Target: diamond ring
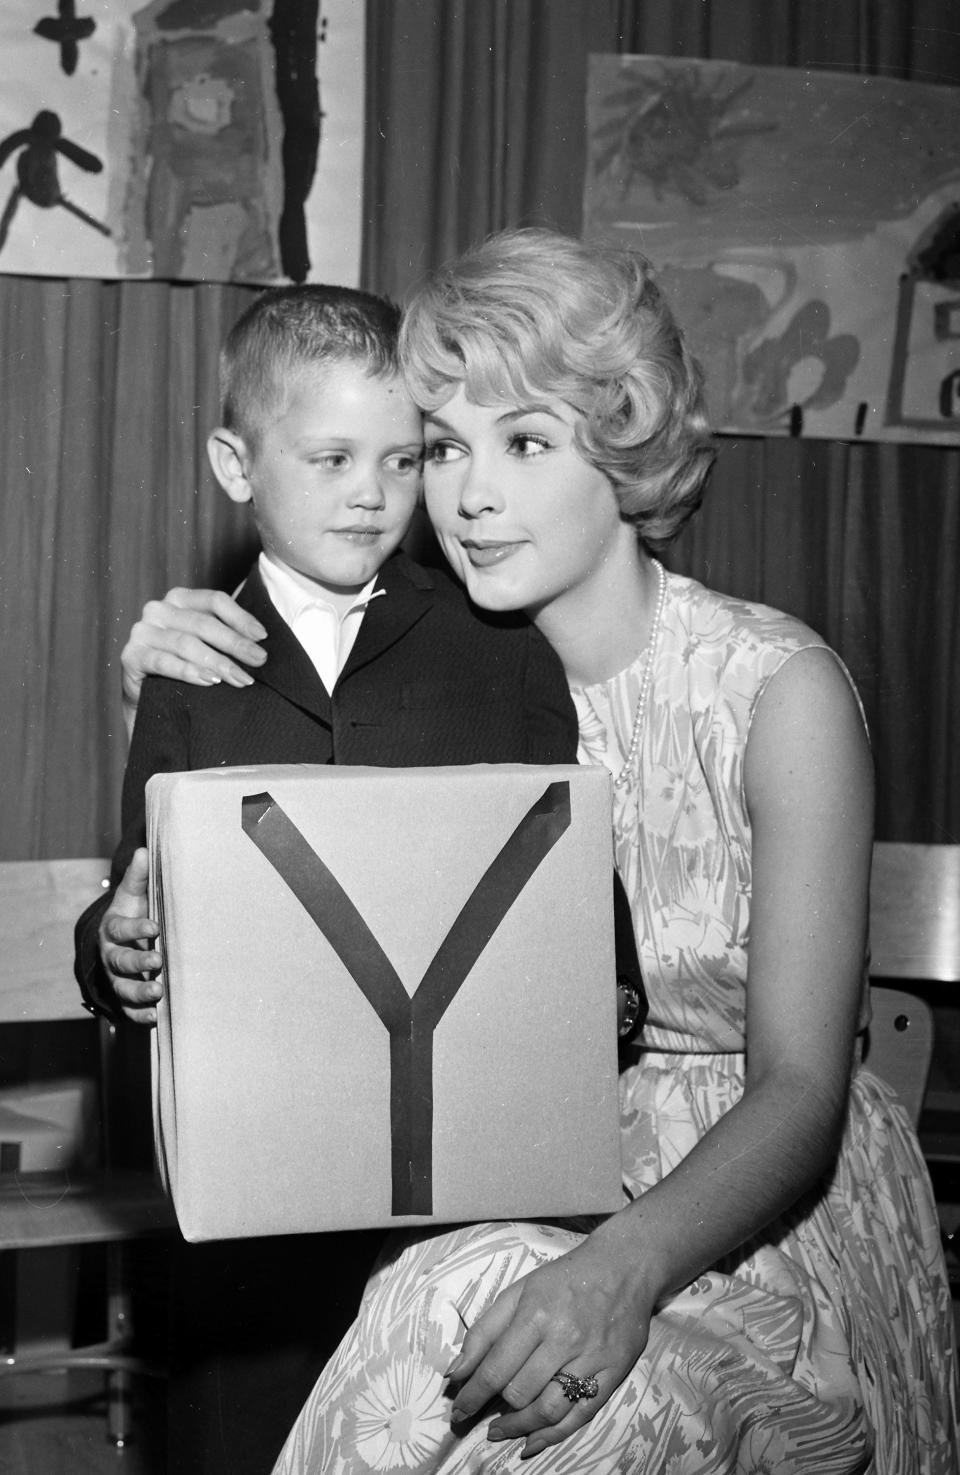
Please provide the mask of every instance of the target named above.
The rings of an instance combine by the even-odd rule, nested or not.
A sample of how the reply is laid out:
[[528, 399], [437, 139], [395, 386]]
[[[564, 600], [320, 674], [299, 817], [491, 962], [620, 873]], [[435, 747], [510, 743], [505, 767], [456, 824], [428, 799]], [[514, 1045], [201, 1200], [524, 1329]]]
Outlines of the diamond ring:
[[591, 1399], [598, 1396], [599, 1388], [596, 1377], [590, 1376], [582, 1378], [559, 1370], [549, 1381], [557, 1381], [560, 1385], [566, 1398], [573, 1403], [586, 1399]]

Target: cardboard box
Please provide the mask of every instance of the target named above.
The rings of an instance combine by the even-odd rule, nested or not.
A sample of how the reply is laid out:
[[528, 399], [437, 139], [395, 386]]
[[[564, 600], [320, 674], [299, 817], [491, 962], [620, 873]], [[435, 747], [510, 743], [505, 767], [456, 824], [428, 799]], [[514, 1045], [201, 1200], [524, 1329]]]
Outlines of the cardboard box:
[[404, 770], [293, 765], [156, 775], [147, 786], [153, 915], [160, 921], [166, 987], [155, 1033], [155, 1122], [158, 1159], [185, 1237], [192, 1240], [343, 1228], [612, 1211], [620, 1202], [610, 780], [601, 769], [504, 765]]

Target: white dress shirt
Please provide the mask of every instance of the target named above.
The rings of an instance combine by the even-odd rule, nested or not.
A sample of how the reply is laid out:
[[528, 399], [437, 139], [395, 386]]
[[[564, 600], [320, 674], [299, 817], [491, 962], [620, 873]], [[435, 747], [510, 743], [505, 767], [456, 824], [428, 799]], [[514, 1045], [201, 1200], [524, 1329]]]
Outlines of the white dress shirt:
[[371, 599], [385, 595], [385, 589], [375, 590], [376, 576], [367, 583], [347, 608], [337, 608], [312, 580], [261, 552], [259, 559], [259, 569], [270, 599], [308, 655], [327, 691], [331, 695], [355, 643], [366, 608]]

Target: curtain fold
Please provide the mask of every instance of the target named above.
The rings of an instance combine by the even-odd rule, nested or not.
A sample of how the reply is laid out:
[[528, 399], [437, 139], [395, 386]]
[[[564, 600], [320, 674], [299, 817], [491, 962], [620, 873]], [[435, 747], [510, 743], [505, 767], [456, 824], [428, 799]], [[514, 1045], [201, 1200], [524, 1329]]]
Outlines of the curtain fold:
[[865, 708], [877, 769], [877, 838], [953, 844], [960, 840], [960, 746], [956, 738], [960, 707], [960, 452], [939, 448], [721, 438], [718, 463], [701, 512], [666, 559], [672, 567], [717, 587], [788, 610], [818, 630], [841, 656], [855, 680]]
[[116, 840], [125, 746], [119, 707], [119, 652], [144, 602], [174, 584], [235, 582], [255, 547], [245, 516], [219, 491], [206, 467], [203, 443], [219, 416], [216, 364], [222, 334], [254, 294], [248, 288], [0, 278], [0, 354], [4, 434], [0, 440], [3, 494], [0, 506], [0, 607], [3, 613], [0, 678], [6, 698], [0, 711], [0, 769], [3, 775], [2, 858], [38, 858], [110, 852]]
[[[118, 695], [120, 649], [145, 600], [178, 583], [232, 587], [254, 549], [245, 514], [220, 493], [206, 467], [204, 443], [219, 415], [215, 360], [224, 332], [255, 293], [235, 286], [0, 278], [0, 475], [0, 608], [2, 612], [0, 742], [4, 859], [98, 853], [114, 847], [125, 749]], [[858, 0], [483, 0], [368, 0], [363, 284], [401, 300], [424, 272], [488, 232], [510, 224], [540, 223], [579, 232], [585, 149], [585, 60], [591, 51], [709, 56], [757, 64], [864, 70], [955, 86], [960, 82], [960, 36], [950, 0], [912, 0], [880, 6]], [[819, 629], [847, 662], [863, 694], [878, 764], [878, 833], [883, 839], [960, 840], [959, 642], [960, 449], [723, 438], [718, 468], [701, 514], [670, 554], [671, 565], [724, 589], [787, 608]]]

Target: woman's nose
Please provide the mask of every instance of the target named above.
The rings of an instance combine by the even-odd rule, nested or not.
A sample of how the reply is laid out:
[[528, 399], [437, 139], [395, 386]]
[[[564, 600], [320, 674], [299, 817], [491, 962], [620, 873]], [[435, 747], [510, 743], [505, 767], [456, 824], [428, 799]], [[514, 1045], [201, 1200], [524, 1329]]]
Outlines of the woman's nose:
[[474, 458], [469, 462], [460, 486], [458, 509], [461, 515], [468, 518], [476, 518], [499, 510], [503, 504], [494, 479]]

